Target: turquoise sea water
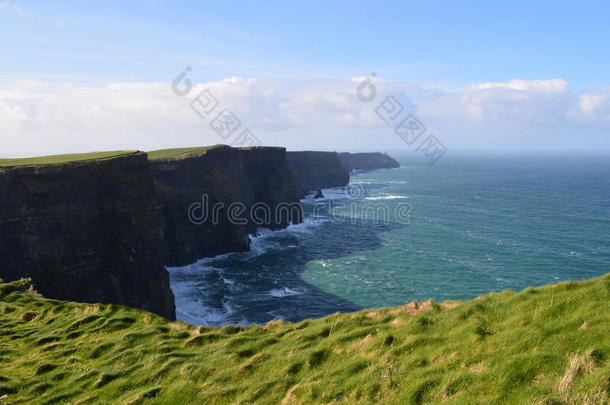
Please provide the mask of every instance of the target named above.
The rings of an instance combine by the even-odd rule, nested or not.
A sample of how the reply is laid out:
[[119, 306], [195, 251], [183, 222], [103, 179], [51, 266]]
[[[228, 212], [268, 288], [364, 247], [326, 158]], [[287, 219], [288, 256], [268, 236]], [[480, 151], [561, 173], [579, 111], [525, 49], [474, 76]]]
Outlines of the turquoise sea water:
[[293, 321], [362, 308], [404, 304], [414, 299], [456, 300], [469, 299], [490, 291], [513, 290], [571, 279], [576, 280], [598, 276], [610, 272], [610, 157], [598, 155], [470, 155], [446, 156], [431, 167], [412, 154], [392, 154], [401, 164], [400, 168], [353, 174], [348, 190], [325, 190], [325, 200], [303, 200], [306, 222], [278, 232], [262, 231], [253, 240], [253, 252], [230, 254], [203, 260], [191, 266], [169, 269], [176, 298], [178, 318], [195, 324], [260, 323], [279, 318]]

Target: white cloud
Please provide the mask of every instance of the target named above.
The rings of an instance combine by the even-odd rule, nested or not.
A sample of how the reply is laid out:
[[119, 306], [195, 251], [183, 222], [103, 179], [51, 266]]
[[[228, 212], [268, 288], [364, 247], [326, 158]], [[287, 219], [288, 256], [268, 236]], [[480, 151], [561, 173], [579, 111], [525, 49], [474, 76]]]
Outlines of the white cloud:
[[[205, 89], [209, 89], [224, 107], [228, 108], [266, 144], [300, 149], [405, 148], [405, 144], [394, 133], [375, 113], [375, 108], [386, 95], [394, 94], [408, 112], [415, 112], [426, 127], [450, 147], [506, 147], [546, 136], [565, 147], [569, 145], [570, 131], [578, 131], [581, 140], [589, 128], [610, 128], [610, 87], [589, 90], [575, 96], [566, 81], [559, 79], [531, 81], [520, 80], [473, 84], [460, 93], [445, 93], [424, 89], [411, 83], [376, 80], [377, 98], [370, 102], [360, 101], [356, 96], [357, 78], [341, 81], [276, 81], [234, 77], [196, 85], [189, 96], [181, 98], [173, 94], [168, 83], [119, 83], [97, 86], [31, 81], [13, 82], [0, 86], [0, 155], [26, 155], [126, 148], [147, 150], [168, 147], [224, 143], [189, 106], [191, 99]], [[604, 142], [603, 147], [609, 148], [605, 139], [592, 137], [590, 144]]]
[[467, 89], [461, 97], [461, 104], [467, 114], [474, 120], [493, 121], [523, 122], [547, 125], [559, 124], [573, 101], [569, 85], [565, 80], [558, 79], [529, 81], [521, 80], [512, 80], [508, 82], [496, 82], [476, 84]]
[[16, 4], [11, 2], [0, 2], [0, 10], [5, 9], [9, 10], [18, 15], [21, 17], [28, 17], [29, 15], [20, 7]]
[[531, 91], [549, 93], [561, 93], [567, 91], [569, 87], [568, 83], [562, 79], [538, 80], [529, 81], [518, 79], [514, 79], [507, 82], [489, 82], [471, 85], [471, 89], [477, 90], [498, 89], [505, 89], [530, 92]]
[[583, 93], [579, 96], [578, 105], [572, 113], [573, 116], [581, 122], [588, 122], [594, 124], [603, 124], [610, 123], [610, 86], [601, 88], [590, 90]]

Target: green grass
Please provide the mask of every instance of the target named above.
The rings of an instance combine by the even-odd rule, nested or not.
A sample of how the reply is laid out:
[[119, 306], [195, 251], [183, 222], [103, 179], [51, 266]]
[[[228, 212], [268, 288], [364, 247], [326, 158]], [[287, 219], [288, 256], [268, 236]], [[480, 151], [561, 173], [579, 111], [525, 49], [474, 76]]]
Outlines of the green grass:
[[205, 154], [209, 150], [220, 146], [222, 145], [211, 145], [213, 146], [201, 147], [178, 148], [158, 150], [147, 152], [149, 160], [156, 160], [179, 159], [183, 159], [183, 158], [199, 156]]
[[[54, 155], [25, 158], [18, 158], [0, 159], [0, 168], [7, 168], [21, 166], [31, 166], [60, 164], [107, 159], [127, 154], [135, 153], [137, 151], [109, 151], [105, 152], [96, 152], [73, 154]], [[181, 159], [190, 157], [201, 156], [211, 149], [216, 148], [223, 145], [211, 145], [213, 146], [165, 149], [147, 152], [149, 160], [168, 160]]]
[[0, 167], [11, 167], [22, 166], [41, 165], [62, 164], [66, 163], [86, 161], [106, 159], [128, 154], [135, 153], [135, 151], [110, 151], [106, 152], [97, 152], [74, 154], [53, 155], [27, 158], [22, 158], [0, 159]]
[[48, 404], [55, 403], [192, 403], [203, 404], [226, 403], [383, 403], [394, 404], [427, 403], [467, 404], [474, 403], [554, 404], [607, 403], [610, 383], [610, 275], [579, 283], [569, 282], [521, 291], [493, 293], [462, 303], [428, 303], [334, 315], [298, 323], [273, 322], [264, 326], [209, 328], [195, 328], [180, 322], [170, 322], [144, 311], [113, 305], [90, 305], [46, 299], [29, 290], [29, 280], [0, 284], [0, 396], [8, 403]]

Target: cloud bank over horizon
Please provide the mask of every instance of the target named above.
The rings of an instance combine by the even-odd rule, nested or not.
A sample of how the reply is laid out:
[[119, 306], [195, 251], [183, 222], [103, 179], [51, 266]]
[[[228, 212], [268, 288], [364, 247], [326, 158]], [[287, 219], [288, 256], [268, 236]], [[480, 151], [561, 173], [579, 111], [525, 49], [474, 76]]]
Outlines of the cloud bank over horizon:
[[120, 82], [100, 86], [30, 80], [9, 82], [0, 84], [0, 156], [20, 156], [101, 150], [132, 149], [149, 150], [171, 147], [227, 143], [210, 128], [209, 123], [191, 110], [190, 101], [206, 89], [266, 145], [285, 146], [289, 149], [348, 150], [411, 150], [374, 111], [386, 96], [394, 96], [407, 112], [413, 113], [449, 150], [469, 149], [490, 150], [610, 150], [608, 135], [610, 128], [610, 86], [574, 92], [564, 79], [528, 80], [515, 79], [504, 82], [477, 82], [459, 91], [452, 92], [426, 88], [415, 83], [373, 79], [377, 94], [375, 100], [364, 102], [357, 97], [357, 88], [363, 78], [340, 80], [267, 80], [234, 77], [196, 84], [188, 96], [181, 97], [174, 95], [168, 82]]

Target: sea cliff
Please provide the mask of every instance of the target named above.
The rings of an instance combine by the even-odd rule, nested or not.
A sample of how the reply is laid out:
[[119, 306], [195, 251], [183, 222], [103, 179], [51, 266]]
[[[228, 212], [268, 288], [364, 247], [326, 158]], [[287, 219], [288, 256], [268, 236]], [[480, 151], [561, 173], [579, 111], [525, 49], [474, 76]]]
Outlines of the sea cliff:
[[177, 149], [151, 152], [149, 156], [142, 152], [110, 152], [4, 160], [0, 161], [0, 260], [0, 277], [8, 281], [31, 276], [41, 293], [50, 298], [84, 302], [121, 304], [141, 308], [175, 320], [174, 299], [165, 267], [189, 264], [200, 258], [249, 249], [249, 236], [260, 227], [278, 229], [303, 221], [296, 180], [287, 166], [285, 148], [235, 148], [219, 145], [214, 147]]
[[155, 192], [146, 154], [139, 152], [128, 152], [81, 159], [73, 156], [66, 159], [33, 160], [16, 161], [0, 169], [0, 277], [8, 281], [30, 276], [36, 284], [38, 291], [50, 298], [95, 303], [115, 303], [141, 308], [161, 315], [169, 319], [175, 319], [174, 297], [170, 288], [168, 274], [161, 261], [161, 224]]
[[[31, 276], [39, 292], [50, 298], [91, 303], [122, 304], [147, 310], [175, 320], [175, 304], [165, 266], [178, 266], [192, 263], [199, 259], [233, 251], [244, 251], [250, 248], [250, 234], [256, 233], [258, 227], [280, 229], [303, 220], [299, 198], [309, 192], [324, 188], [346, 186], [349, 181], [348, 169], [341, 164], [336, 152], [286, 152], [284, 148], [274, 147], [234, 148], [222, 145], [186, 148], [148, 152], [127, 151], [0, 160], [0, 277], [8, 281]], [[355, 154], [347, 159], [350, 168], [393, 167], [392, 159], [382, 154]]]
[[258, 227], [278, 229], [303, 221], [296, 181], [286, 164], [286, 152], [284, 148], [268, 147], [236, 148], [221, 145], [213, 147], [150, 152], [150, 161], [159, 203], [162, 207], [163, 237], [163, 264], [171, 266], [186, 265], [199, 259], [233, 251], [244, 251], [249, 249], [249, 234], [255, 233]]
[[287, 152], [287, 158], [288, 166], [296, 177], [299, 189], [299, 193], [303, 196], [310, 192], [320, 190], [324, 188], [339, 187], [346, 186], [349, 182], [349, 171], [344, 168], [339, 161], [338, 154], [333, 152], [299, 151], [297, 152]]
[[388, 155], [384, 153], [377, 152], [369, 153], [348, 153], [339, 153], [338, 156], [340, 162], [343, 168], [350, 172], [353, 170], [369, 170], [385, 168], [395, 168], [400, 167], [399, 163]]

